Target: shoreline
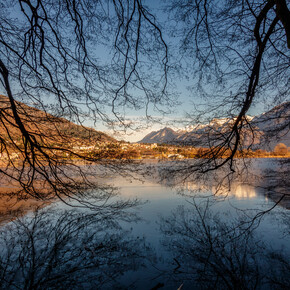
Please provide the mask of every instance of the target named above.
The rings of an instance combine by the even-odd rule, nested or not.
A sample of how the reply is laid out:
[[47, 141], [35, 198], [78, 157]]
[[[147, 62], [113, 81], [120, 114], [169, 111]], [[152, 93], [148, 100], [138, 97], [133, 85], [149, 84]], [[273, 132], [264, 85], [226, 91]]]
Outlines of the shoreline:
[[[122, 159], [112, 158], [102, 159], [94, 161], [83, 159], [74, 159], [68, 160], [68, 161], [67, 165], [64, 158], [58, 161], [64, 163], [59, 166], [79, 165], [98, 164], [98, 162], [101, 166], [107, 159], [108, 162], [117, 161], [128, 162], [133, 161], [133, 162], [137, 161], [141, 162], [143, 161], [147, 162], [148, 160], [157, 162], [164, 161], [175, 161], [196, 160], [205, 160], [210, 158], [175, 158], [177, 159], [171, 158], [160, 158], [156, 157], [158, 158], [132, 158]], [[251, 156], [243, 157], [236, 157], [232, 159], [234, 160], [247, 159], [290, 159], [290, 155], [288, 156], [263, 156], [255, 157]], [[16, 169], [22, 168], [22, 166], [7, 166], [7, 164], [0, 160], [0, 170], [11, 169], [15, 168]], [[219, 159], [224, 159], [227, 157], [223, 157], [221, 158], [216, 158]]]

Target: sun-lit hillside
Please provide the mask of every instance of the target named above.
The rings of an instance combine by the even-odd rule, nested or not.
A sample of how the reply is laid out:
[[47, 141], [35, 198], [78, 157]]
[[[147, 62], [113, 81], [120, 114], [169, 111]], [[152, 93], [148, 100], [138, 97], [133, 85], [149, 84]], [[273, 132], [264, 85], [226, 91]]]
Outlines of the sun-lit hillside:
[[[27, 131], [34, 135], [40, 142], [55, 143], [63, 143], [77, 141], [86, 143], [93, 142], [114, 142], [115, 139], [103, 133], [96, 130], [75, 124], [63, 118], [56, 117], [43, 111], [26, 105], [20, 102], [17, 102], [17, 111]], [[22, 135], [18, 127], [15, 122], [15, 118], [13, 116], [13, 112], [8, 98], [0, 95], [0, 105], [1, 113], [4, 118], [0, 127], [0, 136], [6, 140], [10, 139], [17, 141]]]

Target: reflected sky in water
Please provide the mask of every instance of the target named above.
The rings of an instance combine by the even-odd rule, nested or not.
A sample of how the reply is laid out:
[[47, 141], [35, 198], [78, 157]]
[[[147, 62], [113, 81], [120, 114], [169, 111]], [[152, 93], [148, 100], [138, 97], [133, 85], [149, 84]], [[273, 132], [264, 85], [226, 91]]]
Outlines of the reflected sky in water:
[[[215, 289], [214, 280], [218, 289], [224, 289], [225, 284], [234, 288], [236, 282], [249, 286], [255, 278], [259, 289], [272, 289], [278, 282], [287, 285], [290, 281], [285, 278], [289, 273], [290, 238], [289, 233], [289, 211], [282, 206], [276, 206], [269, 214], [261, 215], [261, 211], [266, 211], [274, 205], [274, 201], [266, 193], [267, 188], [256, 183], [236, 181], [232, 183], [229, 189], [216, 191], [218, 187], [212, 180], [206, 183], [189, 181], [175, 186], [169, 185], [166, 180], [161, 182], [154, 176], [147, 179], [143, 177], [139, 179], [112, 176], [103, 182], [119, 187], [119, 196], [113, 199], [139, 199], [137, 204], [122, 211], [110, 210], [94, 212], [88, 209], [71, 208], [60, 202], [16, 218], [1, 228], [0, 245], [1, 266], [0, 275], [4, 289], [27, 289], [32, 286], [38, 289], [57, 289], [66, 287], [70, 289], [153, 289], [176, 289], [183, 284], [183, 289]], [[255, 173], [261, 178], [264, 168], [268, 168], [270, 160], [255, 163]], [[257, 270], [244, 271], [232, 268], [235, 263], [249, 269], [253, 267]], [[233, 272], [235, 275], [220, 275], [220, 273]], [[207, 263], [204, 259], [203, 253], [207, 253]], [[238, 255], [244, 253], [245, 260]], [[224, 261], [219, 266], [217, 261]], [[266, 277], [263, 271], [268, 271]], [[274, 268], [280, 270], [275, 273]]]

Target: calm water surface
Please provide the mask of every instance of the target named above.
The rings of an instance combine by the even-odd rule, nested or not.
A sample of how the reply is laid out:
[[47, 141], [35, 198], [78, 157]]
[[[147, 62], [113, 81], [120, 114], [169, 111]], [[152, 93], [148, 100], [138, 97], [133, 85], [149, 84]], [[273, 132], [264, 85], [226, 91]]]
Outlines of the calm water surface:
[[[256, 160], [252, 168], [258, 177], [254, 182], [234, 181], [229, 190], [216, 194], [217, 184], [211, 181], [194, 182], [190, 181], [173, 186], [170, 180], [159, 181], [154, 175], [142, 180], [112, 176], [101, 181], [118, 187], [119, 195], [112, 200], [137, 200], [135, 205], [122, 211], [116, 210], [110, 208], [96, 212], [85, 208], [72, 208], [60, 202], [35, 212], [31, 212], [22, 217], [2, 226], [0, 243], [1, 249], [1, 258], [0, 279], [3, 289], [62, 289], [66, 287], [70, 289], [178, 289], [182, 284], [182, 289], [255, 289], [281, 289], [289, 286], [289, 258], [290, 254], [289, 215], [287, 204], [275, 206], [275, 194], [269, 195], [269, 192], [281, 191], [281, 180], [278, 187], [274, 178], [280, 167], [277, 160]], [[263, 178], [268, 174], [268, 169], [273, 169], [267, 180]], [[282, 190], [290, 190], [284, 186]]]

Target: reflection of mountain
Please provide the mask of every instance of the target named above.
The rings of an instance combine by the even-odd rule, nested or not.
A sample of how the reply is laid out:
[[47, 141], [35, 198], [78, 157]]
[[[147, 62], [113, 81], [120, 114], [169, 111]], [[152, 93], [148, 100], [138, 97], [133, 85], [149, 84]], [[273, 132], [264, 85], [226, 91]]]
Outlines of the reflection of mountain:
[[[259, 116], [253, 117], [246, 116], [246, 118], [249, 125], [245, 126], [242, 132], [245, 145], [248, 145], [252, 143], [256, 146], [262, 149], [268, 149], [273, 150], [276, 144], [280, 142], [285, 143], [289, 148], [290, 144], [290, 126], [289, 122], [290, 118], [290, 102], [287, 102], [275, 107], [269, 111]], [[158, 131], [151, 132], [142, 139], [139, 143], [157, 143], [178, 144], [202, 146], [207, 146], [211, 141], [214, 145], [218, 141], [225, 132], [229, 131], [235, 119], [222, 118], [224, 119], [213, 119], [210, 123], [189, 128], [186, 130], [181, 130], [175, 131], [169, 128], [165, 128]]]
[[19, 198], [15, 195], [15, 191], [17, 191], [18, 190], [14, 188], [0, 187], [0, 226], [5, 223], [12, 220], [17, 216], [20, 216], [25, 214], [30, 211], [34, 210], [35, 208], [44, 206], [48, 204], [50, 202], [46, 202], [28, 197], [24, 200], [19, 200]]
[[289, 192], [290, 184], [289, 174], [290, 170], [290, 159], [259, 158], [261, 159], [240, 159], [236, 160], [236, 171], [230, 173], [225, 169], [221, 169], [200, 174], [191, 174], [191, 169], [198, 165], [199, 159], [178, 161], [174, 162], [171, 161], [159, 163], [159, 165], [151, 168], [151, 176], [157, 181], [168, 187], [174, 188], [181, 193], [193, 197], [211, 197], [213, 196], [218, 199], [231, 198], [238, 200], [248, 200], [260, 198], [267, 199], [267, 203], [274, 205], [278, 201], [280, 206], [290, 210], [290, 196]]
[[233, 196], [234, 196], [238, 199], [250, 199], [255, 198], [257, 194], [256, 193], [255, 187], [245, 184], [236, 184], [232, 191]]
[[230, 188], [222, 187], [221, 189], [221, 184], [213, 185], [209, 185], [201, 184], [194, 182], [186, 182], [184, 185], [184, 189], [186, 190], [194, 196], [195, 193], [204, 192], [208, 192], [218, 197], [234, 197], [239, 200], [247, 199], [246, 200], [252, 199], [257, 197], [255, 187], [247, 184], [237, 183], [233, 182]]
[[290, 194], [289, 190], [290, 186], [290, 178], [289, 180], [290, 172], [290, 159], [288, 158], [286, 159], [281, 159], [277, 165], [277, 167], [273, 167], [265, 168], [262, 173], [259, 186], [257, 187], [257, 191], [261, 194], [265, 194], [267, 198], [268, 198], [282, 206], [290, 210]]

